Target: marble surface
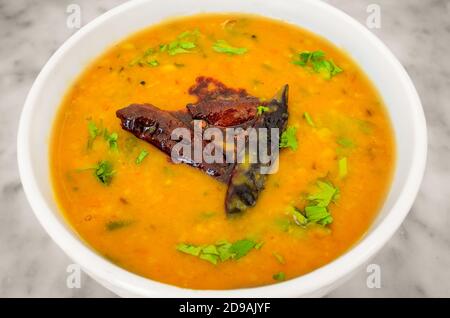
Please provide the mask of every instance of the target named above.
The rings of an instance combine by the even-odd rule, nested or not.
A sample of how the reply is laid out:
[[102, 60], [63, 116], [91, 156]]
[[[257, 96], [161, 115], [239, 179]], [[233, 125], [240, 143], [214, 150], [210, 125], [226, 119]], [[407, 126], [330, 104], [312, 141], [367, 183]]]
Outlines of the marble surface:
[[[381, 289], [369, 289], [366, 284], [367, 274], [364, 268], [342, 286], [331, 293], [329, 297], [394, 297], [398, 296], [413, 297], [450, 297], [450, 145], [448, 141], [450, 137], [450, 61], [447, 56], [450, 49], [450, 0], [362, 0], [358, 1], [330, 0], [329, 2], [364, 23], [367, 17], [366, 8], [369, 3], [379, 3], [382, 12], [381, 29], [371, 30], [386, 43], [407, 69], [420, 94], [427, 118], [429, 137], [429, 153], [426, 174], [418, 197], [408, 217], [394, 237], [371, 262], [381, 266]], [[83, 25], [107, 10], [123, 2], [119, 0], [90, 1], [86, 0], [48, 0], [44, 1], [22, 0], [9, 1], [0, 0], [0, 231], [0, 297], [111, 297], [115, 296], [85, 275], [82, 276], [82, 289], [70, 289], [66, 287], [66, 268], [72, 262], [53, 242], [38, 223], [26, 201], [17, 170], [16, 147], [17, 124], [25, 97], [40, 69], [51, 55], [74, 31], [66, 27], [66, 8], [71, 2], [81, 5]]]

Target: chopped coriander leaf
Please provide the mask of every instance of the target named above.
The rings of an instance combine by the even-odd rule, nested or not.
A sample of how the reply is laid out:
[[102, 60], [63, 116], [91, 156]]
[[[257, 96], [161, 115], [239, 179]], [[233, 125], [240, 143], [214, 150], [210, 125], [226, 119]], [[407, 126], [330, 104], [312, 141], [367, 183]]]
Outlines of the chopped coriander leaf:
[[215, 245], [208, 245], [204, 247], [203, 246], [202, 253], [208, 254], [219, 255], [219, 253]]
[[148, 66], [155, 67], [159, 65], [159, 63], [154, 56], [156, 53], [155, 49], [151, 48], [146, 50], [145, 50], [141, 57], [139, 56], [132, 60], [129, 64], [130, 67], [137, 65], [144, 66], [144, 65]]
[[312, 69], [314, 72], [319, 73], [326, 79], [330, 79], [334, 76], [344, 71], [331, 60], [332, 59], [326, 60], [325, 57], [325, 53], [322, 51], [315, 51], [311, 52], [309, 51], [305, 51], [298, 54], [298, 59], [293, 61], [293, 64]]
[[351, 148], [355, 146], [354, 142], [351, 139], [344, 137], [337, 139], [337, 143], [341, 146], [345, 148]]
[[235, 241], [230, 248], [230, 253], [231, 251], [234, 255], [235, 254], [233, 258], [238, 259], [248, 254], [248, 253], [251, 249], [255, 247], [256, 243], [256, 242], [246, 239], [242, 239], [244, 240]]
[[262, 115], [265, 112], [269, 111], [269, 107], [261, 105], [259, 106], [257, 106], [257, 113], [258, 115]]
[[217, 243], [217, 250], [219, 254], [219, 257], [222, 262], [233, 258], [233, 254], [230, 250], [230, 248], [232, 244], [226, 241], [225, 241], [221, 243]]
[[284, 272], [279, 272], [277, 273], [272, 276], [274, 280], [280, 281], [284, 281], [286, 278], [286, 276]]
[[118, 139], [118, 135], [116, 132], [112, 132], [110, 135], [106, 129], [104, 131], [104, 137], [108, 144], [110, 149], [113, 150], [117, 151], [118, 149], [118, 142], [117, 144]]
[[150, 49], [145, 50], [143, 54], [143, 57], [146, 57], [151, 55], [155, 53], [155, 50], [152, 48], [148, 48]]
[[305, 226], [309, 224], [314, 223], [324, 226], [332, 223], [333, 219], [328, 209], [329, 204], [338, 199], [339, 194], [339, 190], [329, 182], [321, 181], [317, 181], [318, 191], [312, 194], [307, 195], [306, 198], [308, 202], [303, 212], [294, 206], [290, 206], [287, 212], [293, 216], [295, 224], [301, 226]]
[[314, 127], [316, 127], [314, 121], [313, 122], [312, 118], [308, 112], [304, 112], [303, 116], [306, 121], [307, 122], [309, 126]]
[[101, 130], [97, 127], [94, 121], [90, 120], [88, 123], [88, 127], [89, 137], [88, 141], [87, 148], [90, 149], [92, 148], [93, 143], [97, 136], [101, 134]]
[[177, 250], [186, 254], [192, 255], [195, 256], [199, 256], [199, 255], [201, 251], [202, 247], [196, 246], [189, 244], [181, 243], [179, 244], [178, 244], [176, 248]]
[[220, 254], [217, 249], [215, 245], [208, 245], [204, 247], [203, 247], [199, 256], [201, 260], [202, 259], [208, 261], [213, 264], [216, 265], [219, 259]]
[[331, 68], [330, 73], [331, 77], [336, 75], [344, 71], [343, 70], [343, 69], [336, 65], [333, 60], [331, 60], [327, 61], [331, 64], [330, 67]]
[[277, 261], [281, 264], [285, 264], [285, 260], [283, 256], [278, 253], [274, 252], [273, 253], [273, 254]]
[[169, 43], [167, 47], [167, 51], [169, 55], [173, 56], [174, 55], [185, 53], [190, 53], [190, 50], [196, 47], [196, 44], [192, 42], [180, 41], [174, 41], [170, 43]]
[[155, 67], [159, 65], [159, 63], [156, 59], [153, 59], [149, 60], [145, 63], [150, 66]]
[[294, 207], [290, 207], [290, 212], [294, 219], [295, 224], [303, 227], [307, 225], [312, 223], [316, 223], [322, 225], [326, 225], [332, 223], [333, 219], [328, 211], [327, 207], [323, 207], [315, 205], [309, 205], [305, 207], [305, 212], [303, 213], [298, 209]]
[[88, 123], [88, 127], [89, 135], [91, 138], [95, 138], [99, 133], [100, 130], [99, 129], [91, 119]]
[[257, 243], [251, 240], [244, 239], [231, 243], [227, 241], [220, 241], [215, 244], [213, 244], [202, 246], [194, 246], [196, 245], [182, 243], [177, 245], [176, 249], [181, 252], [191, 255], [196, 256], [203, 260], [207, 261], [215, 265], [220, 262], [223, 262], [229, 260], [236, 260], [248, 254], [251, 249], [257, 249], [257, 245], [261, 246], [261, 243]]
[[294, 221], [297, 225], [304, 226], [308, 223], [308, 219], [302, 214], [300, 210], [295, 207], [291, 206], [290, 206], [288, 211], [292, 216], [294, 220]]
[[258, 242], [254, 247], [254, 249], [258, 249], [257, 250], [261, 248], [264, 244], [264, 242], [262, 241]]
[[303, 226], [307, 224], [309, 220], [299, 211], [295, 211], [293, 215], [294, 219], [294, 222], [299, 225]]
[[141, 64], [142, 57], [140, 56], [135, 58], [128, 64], [131, 68], [132, 67], [136, 65]]
[[201, 33], [197, 30], [192, 31], [188, 31], [184, 32], [177, 36], [176, 40], [173, 41], [167, 44], [161, 44], [157, 49], [151, 48], [146, 50], [142, 55], [137, 57], [130, 62], [129, 66], [135, 66], [135, 65], [155, 67], [159, 66], [160, 64], [156, 57], [158, 56], [158, 52], [166, 52], [171, 56], [183, 53], [191, 53], [191, 50], [197, 47], [196, 42], [197, 38]]
[[293, 150], [295, 151], [297, 149], [298, 145], [296, 134], [297, 128], [293, 126], [289, 127], [282, 133], [279, 147], [281, 148], [285, 148], [289, 147]]
[[247, 52], [247, 48], [240, 48], [234, 47], [229, 44], [224, 40], [218, 40], [214, 43], [213, 47], [214, 51], [215, 51], [219, 53], [223, 53], [231, 55], [241, 55]]
[[317, 223], [322, 225], [326, 225], [332, 223], [333, 220], [330, 213], [328, 211], [326, 207], [318, 206], [306, 206], [305, 209], [306, 216], [309, 222], [313, 223]]
[[106, 223], [106, 229], [109, 231], [113, 231], [124, 228], [124, 227], [128, 226], [133, 222], [131, 221], [118, 220], [116, 221], [110, 221]]
[[217, 255], [212, 254], [208, 254], [202, 253], [199, 257], [200, 259], [205, 260], [215, 265], [217, 265], [217, 264], [219, 260], [219, 256]]
[[313, 68], [316, 73], [318, 73], [322, 74], [325, 79], [330, 79], [334, 76], [342, 72], [342, 68], [341, 70], [332, 60], [320, 60], [322, 61], [313, 62]]
[[339, 177], [340, 178], [342, 179], [346, 177], [348, 172], [348, 164], [347, 159], [348, 158], [344, 157], [340, 159], [339, 159], [338, 163]]
[[222, 241], [224, 242], [218, 242], [217, 245], [217, 250], [219, 254], [219, 257], [222, 262], [232, 258], [233, 257], [233, 253], [230, 250], [232, 244], [226, 241]]
[[142, 150], [139, 154], [137, 158], [136, 159], [135, 163], [138, 164], [142, 163], [142, 162], [147, 156], [149, 154], [148, 151], [144, 150]]
[[167, 44], [160, 45], [160, 52], [166, 52], [171, 56], [179, 54], [187, 53], [191, 53], [193, 49], [197, 47], [196, 43], [197, 39], [200, 34], [199, 30], [197, 29], [193, 31], [186, 31], [177, 36], [177, 39]]
[[330, 213], [328, 216], [324, 218], [319, 221], [318, 220], [318, 224], [323, 225], [321, 226], [325, 226], [329, 224], [333, 223], [334, 220], [332, 216], [331, 215]]
[[201, 34], [199, 30], [197, 28], [192, 31], [185, 31], [178, 35], [177, 39], [190, 39], [194, 41], [197, 40], [197, 39]]
[[313, 194], [308, 195], [307, 198], [311, 203], [320, 207], [327, 207], [330, 203], [336, 199], [339, 192], [337, 188], [333, 186], [330, 182], [318, 181], [316, 182], [317, 186], [319, 189], [319, 191]]
[[97, 179], [103, 184], [105, 185], [109, 185], [115, 172], [113, 170], [112, 165], [110, 162], [106, 161], [100, 161], [96, 166], [94, 169], [94, 174]]
[[293, 63], [297, 65], [304, 66], [305, 66], [311, 61], [317, 61], [321, 59], [325, 56], [325, 53], [322, 51], [315, 51], [313, 52], [306, 51], [299, 53], [299, 60], [294, 61]]

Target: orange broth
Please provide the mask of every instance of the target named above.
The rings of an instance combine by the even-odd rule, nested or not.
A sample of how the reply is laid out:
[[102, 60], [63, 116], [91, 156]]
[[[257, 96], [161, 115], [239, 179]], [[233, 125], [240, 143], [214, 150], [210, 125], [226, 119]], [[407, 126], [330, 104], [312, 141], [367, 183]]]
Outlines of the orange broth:
[[[312, 271], [339, 257], [364, 235], [375, 218], [389, 188], [395, 160], [395, 150], [393, 132], [381, 98], [362, 71], [350, 57], [326, 40], [296, 26], [258, 16], [235, 14], [206, 14], [170, 20], [146, 29], [123, 40], [93, 61], [71, 87], [63, 101], [53, 127], [50, 150], [51, 175], [56, 199], [67, 220], [82, 239], [105, 257], [127, 270], [161, 282], [194, 289], [229, 289], [264, 285], [278, 282], [273, 275], [282, 272], [287, 280]], [[297, 128], [298, 150], [281, 149], [278, 173], [269, 176], [256, 205], [237, 217], [227, 217], [224, 208], [226, 185], [189, 166], [170, 162], [167, 156], [151, 145], [122, 130], [115, 111], [132, 103], [150, 103], [167, 110], [177, 110], [196, 99], [187, 92], [199, 75], [218, 79], [230, 87], [246, 89], [249, 94], [262, 98], [271, 98], [283, 84], [289, 84], [289, 125]], [[339, 189], [340, 196], [328, 207], [334, 221], [328, 226], [313, 224], [303, 227], [293, 223], [288, 207], [304, 205], [305, 194], [316, 191], [316, 181], [324, 177]], [[206, 245], [222, 240], [233, 242], [247, 238], [264, 244], [243, 257], [214, 264], [176, 249], [179, 243]], [[293, 64], [299, 52], [322, 50], [343, 71], [328, 80], [309, 68]], [[157, 50], [161, 44], [171, 42], [184, 32], [198, 30], [195, 48], [186, 53], [172, 55]], [[94, 122], [97, 128], [117, 133], [117, 151], [113, 150], [102, 136], [97, 136], [88, 150], [88, 122]], [[109, 185], [102, 184], [94, 175], [92, 168], [101, 160], [107, 160], [113, 164], [114, 174]], [[212, 47], [216, 40], [224, 40], [234, 47], [248, 48], [244, 54], [229, 55], [216, 52]], [[149, 48], [157, 48], [154, 57], [159, 65], [137, 65], [135, 61]], [[339, 177], [339, 162], [343, 157], [347, 159], [347, 175]], [[143, 149], [149, 153], [139, 165], [135, 160]], [[304, 116], [306, 111], [312, 119], [315, 127], [308, 124]]]

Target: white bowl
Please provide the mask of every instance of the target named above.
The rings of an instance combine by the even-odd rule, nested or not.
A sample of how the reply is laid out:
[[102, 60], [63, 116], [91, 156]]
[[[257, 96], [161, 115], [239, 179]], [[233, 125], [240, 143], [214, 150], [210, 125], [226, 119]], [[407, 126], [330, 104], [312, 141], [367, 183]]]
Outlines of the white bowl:
[[[308, 0], [207, 0], [139, 0], [126, 3], [104, 14], [81, 29], [63, 44], [49, 60], [37, 78], [27, 98], [21, 117], [18, 138], [18, 159], [21, 178], [26, 195], [39, 221], [56, 243], [92, 277], [114, 292], [122, 296], [174, 297], [274, 297], [321, 296], [336, 287], [373, 256], [389, 239], [398, 228], [412, 206], [424, 172], [427, 148], [425, 119], [418, 95], [405, 70], [389, 50], [366, 28], [344, 13], [320, 1]], [[169, 17], [193, 14], [199, 12], [241, 12], [258, 14], [284, 20], [310, 30], [323, 36], [348, 52], [364, 70], [380, 92], [387, 106], [394, 130], [397, 147], [396, 170], [388, 196], [377, 218], [363, 239], [343, 255], [332, 262], [310, 273], [282, 283], [254, 288], [215, 291], [184, 289], [150, 280], [131, 273], [109, 262], [80, 240], [62, 217], [53, 196], [49, 172], [49, 136], [53, 120], [64, 94], [85, 66], [113, 44], [136, 31]]]

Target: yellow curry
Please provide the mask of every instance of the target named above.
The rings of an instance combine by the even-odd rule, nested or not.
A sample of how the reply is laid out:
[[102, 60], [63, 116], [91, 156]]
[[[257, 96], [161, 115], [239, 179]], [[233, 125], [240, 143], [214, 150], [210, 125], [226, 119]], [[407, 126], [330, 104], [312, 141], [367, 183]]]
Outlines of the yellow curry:
[[[148, 28], [122, 41], [92, 62], [68, 91], [54, 124], [50, 149], [52, 178], [55, 196], [66, 218], [80, 237], [107, 259], [132, 272], [162, 282], [193, 289], [231, 289], [276, 283], [305, 274], [336, 259], [364, 235], [380, 209], [390, 184], [395, 158], [393, 133], [382, 100], [362, 71], [348, 55], [324, 39], [293, 25], [256, 16], [236, 14], [207, 14], [171, 20]], [[116, 111], [128, 105], [149, 103], [173, 112], [197, 100], [188, 90], [200, 76], [212, 77], [230, 87], [242, 89], [263, 101], [268, 100], [285, 84], [289, 85], [288, 122], [281, 138], [278, 172], [269, 175], [255, 205], [238, 215], [228, 216], [223, 205], [228, 185], [188, 165], [172, 163], [168, 156], [152, 145], [121, 128]], [[264, 112], [266, 106], [260, 105], [257, 112]]]

